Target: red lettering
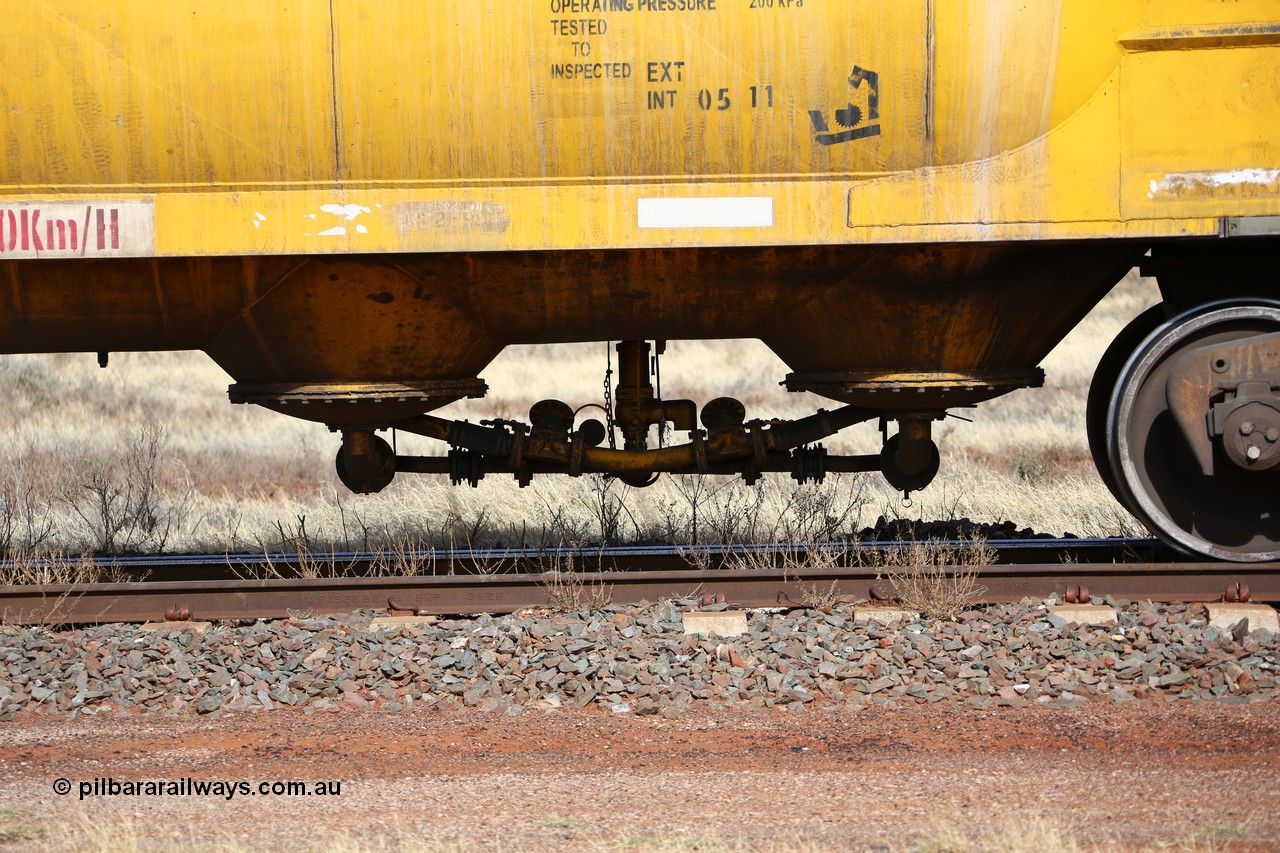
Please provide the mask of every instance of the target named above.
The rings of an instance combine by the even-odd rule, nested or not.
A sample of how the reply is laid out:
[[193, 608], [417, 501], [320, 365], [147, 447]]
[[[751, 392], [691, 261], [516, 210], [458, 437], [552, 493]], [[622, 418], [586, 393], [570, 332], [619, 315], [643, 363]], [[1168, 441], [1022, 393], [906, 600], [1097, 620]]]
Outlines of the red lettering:
[[[38, 225], [40, 217], [40, 210], [37, 209], [31, 212], [30, 225], [30, 232], [32, 247], [36, 252], [44, 251], [44, 247], [41, 243]], [[27, 235], [24, 210], [23, 248], [27, 249]]]
[[122, 234], [120, 209], [87, 205], [81, 215], [78, 209], [73, 214], [72, 205], [57, 203], [49, 205], [17, 205], [7, 208], [0, 205], [0, 254], [15, 252], [53, 253], [67, 251], [84, 257], [92, 247], [101, 252], [119, 251], [126, 236]]
[[[90, 219], [92, 210], [92, 206], [86, 206], [83, 228], [82, 229], [79, 250], [83, 257], [89, 240], [89, 231]], [[73, 248], [75, 248], [74, 243], [74, 229], [73, 232]]]

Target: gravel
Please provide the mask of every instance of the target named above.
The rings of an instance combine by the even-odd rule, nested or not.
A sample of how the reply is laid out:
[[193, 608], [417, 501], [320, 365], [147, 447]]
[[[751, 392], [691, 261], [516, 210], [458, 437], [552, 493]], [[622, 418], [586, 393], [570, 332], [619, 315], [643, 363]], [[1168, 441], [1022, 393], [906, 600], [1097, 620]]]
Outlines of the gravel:
[[1119, 623], [1082, 627], [1047, 612], [1041, 601], [979, 607], [961, 614], [957, 622], [855, 623], [850, 610], [752, 612], [746, 635], [730, 638], [684, 635], [681, 612], [692, 602], [666, 601], [646, 606], [614, 606], [589, 613], [528, 612], [500, 617], [449, 618], [370, 633], [370, 614], [217, 626], [206, 631], [149, 631], [121, 624], [65, 631], [11, 628], [0, 634], [0, 722], [23, 715], [214, 715], [287, 706], [311, 710], [343, 706], [394, 713], [413, 706], [464, 707], [513, 716], [532, 708], [595, 707], [606, 713], [677, 717], [695, 708], [768, 707], [797, 711], [825, 707], [941, 705], [977, 709], [1105, 702], [1209, 702], [1237, 705], [1279, 698], [1280, 636], [1259, 629], [1239, 636], [1207, 626], [1203, 606], [1103, 600], [1119, 610]]

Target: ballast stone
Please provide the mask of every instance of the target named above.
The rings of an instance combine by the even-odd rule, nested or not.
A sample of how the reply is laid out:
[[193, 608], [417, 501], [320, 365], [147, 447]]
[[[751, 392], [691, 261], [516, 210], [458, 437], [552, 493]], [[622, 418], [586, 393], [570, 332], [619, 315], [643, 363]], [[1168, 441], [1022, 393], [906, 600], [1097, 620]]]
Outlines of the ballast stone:
[[699, 706], [804, 709], [832, 706], [896, 708], [942, 702], [959, 707], [1071, 706], [1082, 701], [1212, 701], [1224, 703], [1275, 702], [1280, 696], [1280, 633], [1246, 629], [1242, 616], [1230, 631], [1206, 626], [1204, 606], [1124, 604], [1117, 624], [1092, 627], [1069, 622], [1031, 600], [964, 611], [955, 622], [932, 620], [895, 627], [872, 622], [854, 623], [850, 610], [753, 612], [745, 635], [721, 638], [683, 634], [682, 613], [670, 603], [640, 607], [617, 605], [590, 613], [448, 619], [389, 632], [369, 632], [365, 615], [223, 626], [209, 632], [140, 632], [134, 626], [106, 625], [68, 631], [29, 629], [0, 636], [0, 722], [25, 713], [76, 715], [129, 712], [216, 715], [299, 706], [306, 712], [338, 707], [394, 711], [422, 705], [454, 713], [468, 707], [500, 714], [559, 707], [618, 706], [630, 714], [674, 716]]

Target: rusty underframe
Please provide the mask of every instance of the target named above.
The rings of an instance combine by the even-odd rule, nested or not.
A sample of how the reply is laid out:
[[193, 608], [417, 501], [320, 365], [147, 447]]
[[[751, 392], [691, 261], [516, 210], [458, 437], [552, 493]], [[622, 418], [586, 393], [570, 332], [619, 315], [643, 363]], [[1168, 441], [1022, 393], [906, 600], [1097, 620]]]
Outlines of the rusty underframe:
[[[452, 448], [447, 456], [399, 456], [371, 427], [343, 426], [343, 443], [336, 462], [341, 481], [357, 493], [377, 492], [389, 485], [397, 472], [448, 474], [452, 482], [476, 485], [486, 474], [511, 473], [523, 487], [537, 474], [609, 474], [637, 486], [649, 485], [660, 473], [741, 475], [749, 485], [766, 472], [786, 472], [799, 482], [822, 481], [828, 473], [882, 471], [891, 484], [907, 493], [926, 487], [938, 470], [939, 454], [931, 435], [932, 422], [946, 417], [946, 410], [921, 407], [896, 412], [852, 404], [792, 421], [747, 419], [745, 405], [730, 397], [715, 398], [703, 406], [700, 417], [694, 400], [663, 400], [655, 390], [650, 371], [650, 342], [631, 340], [618, 343], [619, 369], [615, 406], [604, 408], [608, 424], [589, 418], [575, 428], [576, 410], [560, 400], [541, 400], [530, 409], [529, 423], [497, 418], [476, 424], [423, 414], [394, 422], [394, 428], [445, 442]], [[880, 417], [885, 448], [878, 454], [837, 456], [815, 443], [853, 425]], [[661, 447], [662, 430], [668, 425], [690, 437], [686, 443]], [[659, 448], [648, 447], [652, 427], [659, 427]], [[888, 436], [887, 420], [899, 421], [898, 433]], [[1018, 382], [1033, 385], [1037, 378], [1031, 374]], [[619, 431], [624, 439], [622, 448], [614, 446]], [[600, 446], [608, 437], [610, 447]]]

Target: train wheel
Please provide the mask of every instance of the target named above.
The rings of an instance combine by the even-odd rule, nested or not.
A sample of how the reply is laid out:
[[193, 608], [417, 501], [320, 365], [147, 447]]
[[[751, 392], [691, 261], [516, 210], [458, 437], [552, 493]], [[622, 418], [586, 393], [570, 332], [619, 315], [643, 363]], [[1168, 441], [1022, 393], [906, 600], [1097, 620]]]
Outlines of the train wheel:
[[1262, 561], [1280, 558], [1280, 468], [1280, 446], [1240, 450], [1232, 446], [1257, 430], [1255, 445], [1280, 438], [1280, 398], [1270, 389], [1279, 384], [1280, 303], [1215, 303], [1177, 317], [1148, 335], [1122, 369], [1107, 410], [1107, 454], [1121, 503], [1163, 538], [1195, 554], [1234, 561]]
[[1107, 436], [1107, 420], [1110, 401], [1121, 373], [1130, 357], [1143, 341], [1149, 335], [1167, 319], [1166, 307], [1162, 304], [1149, 308], [1124, 327], [1105, 351], [1098, 364], [1089, 387], [1086, 411], [1086, 429], [1089, 448], [1099, 475], [1117, 500], [1123, 502], [1109, 458]]

